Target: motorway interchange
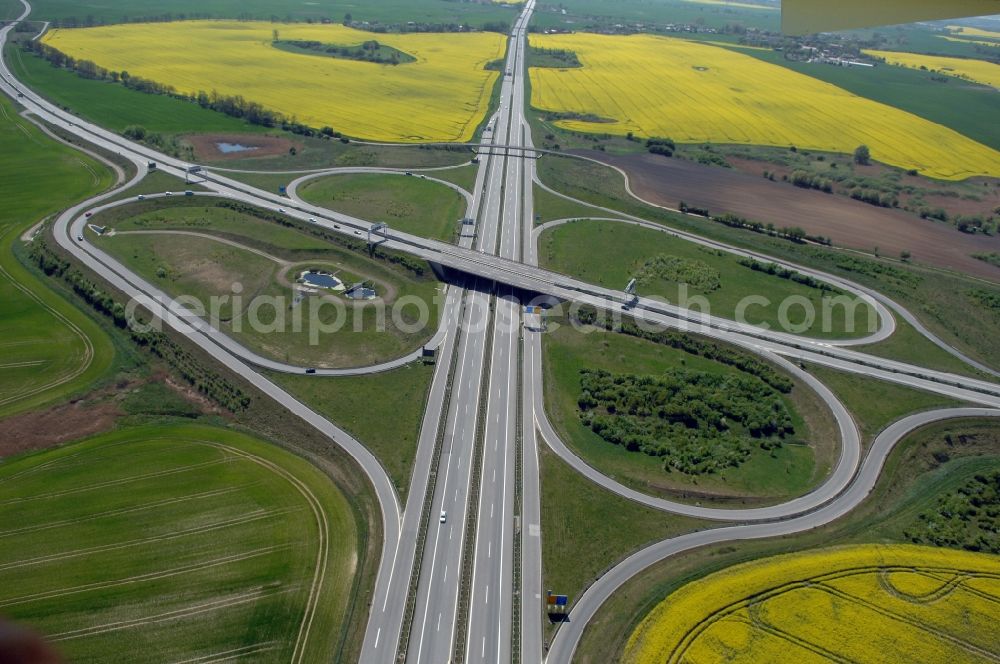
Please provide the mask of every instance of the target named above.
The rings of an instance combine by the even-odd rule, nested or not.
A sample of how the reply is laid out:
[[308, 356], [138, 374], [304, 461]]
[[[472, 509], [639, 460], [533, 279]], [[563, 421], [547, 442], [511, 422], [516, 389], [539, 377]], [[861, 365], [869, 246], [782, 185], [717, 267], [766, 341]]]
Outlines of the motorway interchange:
[[[53, 228], [57, 242], [92, 270], [233, 371], [345, 449], [368, 475], [382, 510], [384, 542], [361, 658], [365, 662], [569, 662], [587, 624], [604, 602], [633, 575], [674, 554], [709, 544], [784, 535], [816, 528], [848, 513], [868, 496], [892, 447], [911, 431], [930, 422], [957, 417], [1000, 416], [1000, 385], [866, 355], [849, 347], [884, 340], [894, 332], [894, 313], [936, 343], [980, 370], [984, 369], [923, 329], [912, 315], [884, 296], [835, 277], [796, 266], [788, 266], [864, 298], [879, 313], [879, 329], [862, 340], [820, 342], [787, 334], [773, 333], [640, 298], [630, 313], [637, 319], [688, 330], [731, 343], [774, 362], [815, 390], [834, 412], [841, 438], [840, 460], [824, 484], [807, 495], [777, 506], [744, 510], [708, 508], [646, 496], [600, 474], [573, 454], [550, 425], [543, 406], [540, 333], [523, 326], [519, 293], [535, 293], [555, 300], [580, 302], [606, 310], [620, 310], [626, 296], [538, 268], [532, 194], [536, 177], [530, 130], [525, 118], [526, 28], [535, 5], [529, 0], [512, 29], [499, 106], [478, 148], [479, 169], [467, 216], [476, 220], [476, 235], [462, 237], [457, 246], [391, 231], [383, 246], [430, 261], [451, 275], [441, 327], [430, 344], [438, 348], [438, 360], [421, 429], [416, 461], [406, 504], [401, 506], [391, 481], [376, 458], [362, 444], [267, 379], [260, 369], [300, 373], [304, 370], [259, 357], [196, 316], [86, 240], [86, 213], [125, 203], [107, 203], [120, 189], [77, 205], [60, 215]], [[569, 622], [561, 624], [551, 644], [543, 643], [541, 525], [538, 444], [544, 443], [585, 476], [614, 492], [666, 512], [737, 524], [688, 534], [651, 545], [616, 565], [575, 601]], [[804, 362], [854, 372], [956, 398], [981, 407], [948, 409], [908, 417], [883, 431], [865, 457], [852, 416], [824, 385], [799, 367]], [[193, 166], [80, 120], [38, 96], [14, 78], [5, 63], [0, 68], [0, 88], [35, 117], [134, 163], [137, 174], [125, 187], [140, 181], [150, 160], [169, 173], [184, 178]], [[301, 202], [292, 185], [289, 216], [352, 236], [367, 232], [372, 223]], [[209, 193], [271, 209], [289, 205], [288, 200], [208, 170], [202, 185]], [[346, 371], [318, 371], [317, 377], [379, 372], [413, 361], [415, 353], [380, 366]], [[668, 229], [689, 240], [743, 255], [749, 253]], [[662, 227], [614, 212], [617, 222]], [[0, 47], [13, 27], [0, 30]]]

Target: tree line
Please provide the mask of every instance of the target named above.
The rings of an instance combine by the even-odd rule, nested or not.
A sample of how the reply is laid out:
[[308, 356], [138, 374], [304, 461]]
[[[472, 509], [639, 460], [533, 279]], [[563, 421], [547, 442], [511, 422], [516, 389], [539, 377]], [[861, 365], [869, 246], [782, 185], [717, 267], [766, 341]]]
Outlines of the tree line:
[[834, 287], [827, 283], [818, 279], [778, 265], [774, 263], [764, 263], [748, 257], [738, 260], [739, 264], [752, 270], [795, 282], [825, 292], [839, 292]]
[[107, 318], [118, 328], [127, 332], [134, 343], [162, 359], [177, 371], [180, 376], [200, 393], [231, 412], [239, 412], [247, 409], [252, 401], [250, 396], [162, 332], [153, 330], [139, 331], [130, 326], [131, 322], [123, 305], [48, 247], [44, 240], [36, 240], [32, 245], [29, 255], [46, 276], [60, 279], [84, 302], [95, 311]]
[[746, 353], [733, 349], [675, 330], [653, 331], [640, 328], [631, 318], [618, 321], [611, 320], [608, 316], [599, 314], [596, 308], [587, 305], [579, 308], [573, 316], [577, 323], [597, 327], [671, 347], [689, 354], [721, 363], [757, 378], [781, 393], [788, 394], [794, 389], [792, 380], [766, 363]]

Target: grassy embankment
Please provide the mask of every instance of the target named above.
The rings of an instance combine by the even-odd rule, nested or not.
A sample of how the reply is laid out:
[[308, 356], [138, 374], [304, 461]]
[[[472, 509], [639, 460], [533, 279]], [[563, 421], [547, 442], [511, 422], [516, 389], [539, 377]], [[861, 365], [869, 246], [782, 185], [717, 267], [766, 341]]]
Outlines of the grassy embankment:
[[[335, 377], [317, 379], [313, 377], [271, 373], [269, 377], [324, 416], [335, 422], [363, 443], [380, 461], [393, 481], [402, 502], [405, 502], [419, 439], [419, 434], [433, 374], [433, 366], [414, 363], [396, 370], [367, 376], [343, 378]], [[376, 414], [372, 409], [372, 404], [391, 402], [391, 408]]]

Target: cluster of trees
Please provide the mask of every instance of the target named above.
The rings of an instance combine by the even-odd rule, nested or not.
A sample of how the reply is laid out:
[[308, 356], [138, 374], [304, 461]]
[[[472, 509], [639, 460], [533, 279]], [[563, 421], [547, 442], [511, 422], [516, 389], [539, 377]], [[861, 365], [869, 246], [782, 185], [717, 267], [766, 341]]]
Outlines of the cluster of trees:
[[998, 267], [1000, 267], [1000, 253], [994, 252], [990, 252], [986, 253], [978, 253], [971, 255], [976, 259]]
[[949, 222], [949, 217], [947, 211], [940, 207], [932, 208], [928, 206], [922, 206], [917, 209], [918, 215], [923, 219], [932, 219], [944, 222]]
[[735, 368], [762, 381], [779, 392], [786, 394], [792, 392], [793, 386], [791, 379], [777, 371], [768, 364], [746, 353], [708, 341], [675, 330], [655, 331], [641, 328], [630, 319], [615, 321], [605, 316], [600, 316], [595, 308], [588, 306], [582, 306], [575, 312], [574, 317], [578, 323], [602, 328], [667, 346]]
[[758, 221], [749, 220], [743, 217], [729, 213], [710, 217], [712, 221], [734, 228], [749, 230], [753, 232], [786, 239], [796, 243], [801, 243], [805, 240], [828, 246], [832, 244], [832, 240], [826, 236], [809, 234], [800, 227], [777, 227], [772, 223], [765, 224]]
[[233, 117], [239, 118], [253, 124], [270, 128], [279, 128], [294, 133], [307, 136], [313, 136], [317, 134], [316, 130], [280, 113], [266, 109], [259, 103], [247, 100], [240, 95], [231, 96], [221, 95], [214, 90], [210, 92], [200, 91], [194, 95], [185, 95], [178, 92], [174, 87], [132, 75], [126, 71], [118, 72], [110, 71], [88, 60], [78, 60], [38, 41], [29, 41], [24, 44], [25, 49], [47, 60], [54, 66], [72, 70], [82, 77], [97, 80], [105, 80], [121, 84], [128, 88], [150, 94], [164, 95], [196, 103], [201, 107], [217, 111]]
[[826, 292], [833, 292], [837, 290], [829, 284], [809, 276], [780, 266], [774, 263], [764, 263], [751, 258], [742, 258], [738, 261], [741, 266], [750, 268], [751, 270], [761, 272], [797, 283]]
[[918, 286], [923, 278], [919, 275], [907, 270], [901, 270], [889, 264], [839, 253], [836, 257], [836, 267], [841, 270], [873, 277], [884, 281], [888, 279], [894, 281], [898, 285], [903, 285], [910, 288]]
[[299, 50], [312, 51], [317, 53], [335, 57], [381, 64], [398, 65], [405, 61], [411, 61], [414, 59], [393, 48], [385, 47], [376, 40], [367, 40], [357, 47], [338, 46], [317, 41], [297, 40], [280, 41], [276, 39], [272, 42], [278, 46], [288, 46]]
[[33, 243], [30, 256], [47, 276], [58, 278], [67, 284], [77, 296], [93, 309], [113, 322], [115, 326], [128, 332], [132, 341], [165, 361], [179, 373], [181, 377], [200, 393], [231, 412], [239, 412], [247, 409], [251, 402], [250, 396], [201, 361], [162, 332], [152, 331], [138, 331], [132, 328], [125, 307], [50, 249], [44, 241], [40, 240]]
[[576, 53], [573, 51], [562, 49], [551, 49], [529, 46], [529, 56], [532, 66], [544, 66], [562, 68], [577, 68], [583, 66]]
[[671, 138], [653, 137], [646, 140], [646, 145], [647, 149], [650, 153], [660, 155], [671, 158], [676, 150], [676, 144]]
[[980, 473], [956, 490], [940, 497], [933, 510], [923, 512], [918, 515], [916, 524], [904, 531], [904, 535], [914, 543], [961, 549], [977, 552], [1000, 554], [1000, 471], [995, 470], [988, 473]]
[[787, 180], [797, 187], [821, 191], [825, 193], [833, 193], [834, 188], [834, 184], [832, 180], [828, 178], [802, 170], [795, 170]]
[[721, 287], [720, 273], [709, 265], [702, 261], [663, 254], [652, 257], [646, 261], [634, 275], [639, 284], [649, 284], [661, 279], [678, 283], [684, 283], [698, 290], [705, 292], [714, 291]]
[[708, 208], [688, 204], [684, 201], [680, 201], [678, 208], [680, 212], [693, 215], [705, 217], [712, 217]]
[[969, 296], [981, 306], [996, 313], [1000, 313], [1000, 292], [993, 290], [989, 290], [981, 288], [976, 288], [969, 291]]
[[578, 403], [582, 422], [605, 440], [628, 449], [663, 458], [665, 467], [690, 474], [710, 473], [739, 465], [749, 457], [754, 443], [764, 450], [780, 447], [782, 439], [794, 433], [791, 417], [784, 403], [774, 390], [756, 378], [737, 374], [715, 374], [674, 369], [658, 376], [643, 376], [632, 374], [615, 374], [598, 370], [582, 370]]
[[857, 187], [850, 190], [849, 194], [852, 199], [867, 203], [878, 207], [893, 208], [898, 207], [899, 203], [898, 196], [892, 193], [886, 192], [880, 192], [877, 190]]
[[[346, 26], [374, 33], [449, 33], [474, 31], [475, 27], [463, 23], [447, 22], [414, 22], [383, 24], [378, 22], [358, 21], [354, 20], [352, 15], [347, 13], [342, 23]], [[510, 32], [511, 26], [509, 22], [499, 21], [489, 21], [481, 24], [478, 29], [484, 32], [491, 32], [506, 34]]]
[[958, 215], [952, 220], [956, 228], [963, 233], [975, 234], [981, 232], [988, 235], [992, 235], [996, 230], [996, 222], [992, 217], [988, 217], [981, 215]]

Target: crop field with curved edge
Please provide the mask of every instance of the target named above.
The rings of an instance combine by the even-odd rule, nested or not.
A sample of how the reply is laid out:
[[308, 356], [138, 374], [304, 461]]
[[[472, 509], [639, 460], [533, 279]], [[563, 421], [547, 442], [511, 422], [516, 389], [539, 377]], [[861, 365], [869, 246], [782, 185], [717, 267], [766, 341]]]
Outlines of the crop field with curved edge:
[[491, 92], [500, 73], [483, 69], [488, 62], [504, 57], [505, 37], [495, 33], [423, 34], [377, 34], [377, 41], [414, 57], [417, 61], [396, 66], [283, 51], [271, 45], [276, 30], [282, 41], [313, 41], [340, 46], [356, 46], [374, 37], [371, 33], [336, 25], [300, 25], [223, 21], [187, 21], [54, 30], [44, 37], [46, 43], [77, 59], [90, 60], [109, 70], [121, 71], [169, 85], [186, 94], [215, 90], [222, 95], [238, 95], [314, 127], [330, 126], [346, 135], [371, 140], [411, 143], [470, 140], [488, 108]]
[[874, 661], [890, 656], [898, 661], [970, 662], [996, 659], [1000, 651], [1000, 636], [995, 628], [996, 606], [1000, 599], [1000, 558], [984, 554], [906, 545], [865, 545], [821, 550], [773, 557], [738, 565], [688, 584], [667, 597], [640, 624], [630, 638], [623, 661], [635, 664], [651, 662]]
[[243, 657], [260, 660], [301, 662], [330, 660], [341, 642], [357, 567], [357, 531], [347, 498], [317, 469], [295, 455], [233, 431], [194, 425], [159, 425], [118, 431], [57, 449], [11, 459], [0, 471], [0, 612], [38, 630], [73, 662], [97, 662], [139, 651], [148, 662], [204, 661]]
[[542, 111], [566, 114], [557, 125], [580, 132], [665, 136], [684, 143], [732, 143], [805, 148], [850, 154], [859, 144], [867, 144], [875, 160], [919, 172], [932, 178], [957, 180], [979, 175], [1000, 176], [1000, 153], [945, 127], [900, 110], [850, 93], [841, 88], [728, 49], [676, 39], [646, 35], [618, 36], [579, 34], [531, 36], [532, 46], [574, 51], [584, 66], [572, 69], [531, 69], [532, 105]]
[[925, 69], [947, 75], [954, 76], [1000, 89], [1000, 65], [980, 60], [890, 51], [865, 50], [864, 53], [871, 56], [884, 59], [888, 64], [916, 69]]
[[56, 294], [52, 293], [16, 259], [12, 251], [24, 233], [42, 219], [75, 201], [103, 190], [112, 184], [111, 172], [89, 157], [54, 142], [28, 121], [16, 115], [13, 107], [5, 98], [0, 100], [0, 176], [4, 184], [3, 203], [0, 207], [0, 416], [23, 410], [72, 393], [102, 375], [113, 362], [114, 350], [107, 336], [94, 322]]

